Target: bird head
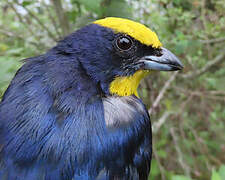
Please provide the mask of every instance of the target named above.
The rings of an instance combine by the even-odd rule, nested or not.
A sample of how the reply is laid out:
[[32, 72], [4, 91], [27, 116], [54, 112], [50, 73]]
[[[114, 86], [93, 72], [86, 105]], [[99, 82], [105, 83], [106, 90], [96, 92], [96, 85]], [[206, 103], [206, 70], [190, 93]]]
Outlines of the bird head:
[[143, 78], [151, 72], [156, 71], [175, 71], [180, 70], [184, 67], [177, 57], [167, 49], [163, 47], [155, 32], [154, 32], [142, 24], [127, 19], [119, 18], [110, 17], [98, 20], [86, 26], [67, 37], [65, 42], [71, 46], [74, 53], [79, 56], [79, 61], [86, 72], [95, 82], [100, 83], [102, 90], [107, 94], [113, 94], [121, 96], [128, 96], [133, 94], [138, 96], [137, 91], [138, 86], [142, 78]]

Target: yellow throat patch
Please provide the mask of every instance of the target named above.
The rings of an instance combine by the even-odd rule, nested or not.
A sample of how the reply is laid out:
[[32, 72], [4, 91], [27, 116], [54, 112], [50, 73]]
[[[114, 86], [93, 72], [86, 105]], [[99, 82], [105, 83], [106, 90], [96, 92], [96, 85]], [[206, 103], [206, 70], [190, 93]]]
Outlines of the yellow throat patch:
[[158, 48], [162, 46], [162, 45], [157, 36], [155, 32], [152, 31], [148, 28], [142, 24], [135, 22], [131, 20], [121, 18], [109, 17], [107, 18], [102, 19], [92, 22], [95, 24], [101, 25], [101, 26], [113, 29], [116, 32], [120, 33], [124, 33], [130, 36], [144, 44], [148, 46], [152, 46], [154, 48]]
[[138, 97], [137, 89], [139, 85], [141, 80], [150, 73], [150, 71], [144, 70], [140, 70], [136, 72], [135, 71], [134, 75], [126, 77], [116, 77], [110, 84], [110, 85], [109, 89], [111, 94], [116, 94], [120, 96], [127, 96], [134, 95]]
[[[151, 30], [142, 24], [127, 19], [111, 17], [106, 18], [102, 19], [92, 22], [95, 24], [97, 24], [104, 27], [110, 28], [116, 32], [114, 33], [123, 33], [128, 35], [132, 37], [142, 43], [148, 46], [152, 46], [154, 48], [160, 48], [162, 45], [157, 36], [156, 33]], [[115, 94], [121, 96], [126, 96], [135, 95], [138, 97], [137, 89], [140, 83], [141, 79], [142, 79], [147, 75], [149, 74], [149, 71], [141, 70], [139, 70], [131, 76], [123, 77], [116, 77], [110, 84], [110, 85], [109, 89], [111, 94]]]

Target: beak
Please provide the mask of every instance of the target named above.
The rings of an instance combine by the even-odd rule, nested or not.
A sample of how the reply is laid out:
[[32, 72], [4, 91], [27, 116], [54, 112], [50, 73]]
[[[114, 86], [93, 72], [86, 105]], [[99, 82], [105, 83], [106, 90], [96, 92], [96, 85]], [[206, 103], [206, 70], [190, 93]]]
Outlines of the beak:
[[139, 62], [140, 62], [143, 64], [142, 68], [146, 70], [151, 70], [168, 71], [175, 71], [183, 69], [183, 66], [179, 59], [171, 52], [165, 48], [160, 48], [162, 49], [161, 54], [161, 56], [145, 56], [142, 58], [141, 58]]

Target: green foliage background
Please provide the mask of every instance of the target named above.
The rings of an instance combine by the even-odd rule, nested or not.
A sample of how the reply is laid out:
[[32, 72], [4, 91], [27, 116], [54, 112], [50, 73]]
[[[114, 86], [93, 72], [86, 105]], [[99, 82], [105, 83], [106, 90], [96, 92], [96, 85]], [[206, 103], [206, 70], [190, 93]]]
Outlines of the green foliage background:
[[192, 179], [203, 180], [225, 180], [225, 83], [225, 5], [224, 0], [53, 0], [0, 0], [0, 97], [2, 96], [14, 74], [23, 63], [23, 59], [43, 53], [53, 46], [66, 35], [96, 19], [108, 16], [113, 16], [129, 18], [145, 24], [158, 33], [162, 44], [180, 57], [186, 68], [180, 73], [155, 73], [143, 81], [139, 93], [150, 111], [153, 127], [154, 156], [152, 163], [152, 170], [149, 179], [158, 180], [188, 180]]

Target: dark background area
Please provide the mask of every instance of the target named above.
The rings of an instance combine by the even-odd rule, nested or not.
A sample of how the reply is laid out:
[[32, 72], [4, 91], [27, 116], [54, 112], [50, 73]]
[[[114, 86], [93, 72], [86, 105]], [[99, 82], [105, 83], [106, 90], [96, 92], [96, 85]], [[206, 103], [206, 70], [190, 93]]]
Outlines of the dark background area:
[[109, 16], [128, 18], [145, 24], [157, 33], [163, 45], [179, 57], [185, 66], [183, 72], [153, 73], [140, 84], [139, 93], [147, 106], [151, 115], [153, 130], [154, 155], [152, 163], [152, 170], [149, 179], [158, 180], [225, 180], [225, 62], [225, 5], [224, 0], [53, 0], [20, 0], [16, 1], [10, 0], [0, 0], [0, 99], [18, 68], [23, 64], [22, 59], [42, 54], [52, 47], [66, 35], [97, 19]]

